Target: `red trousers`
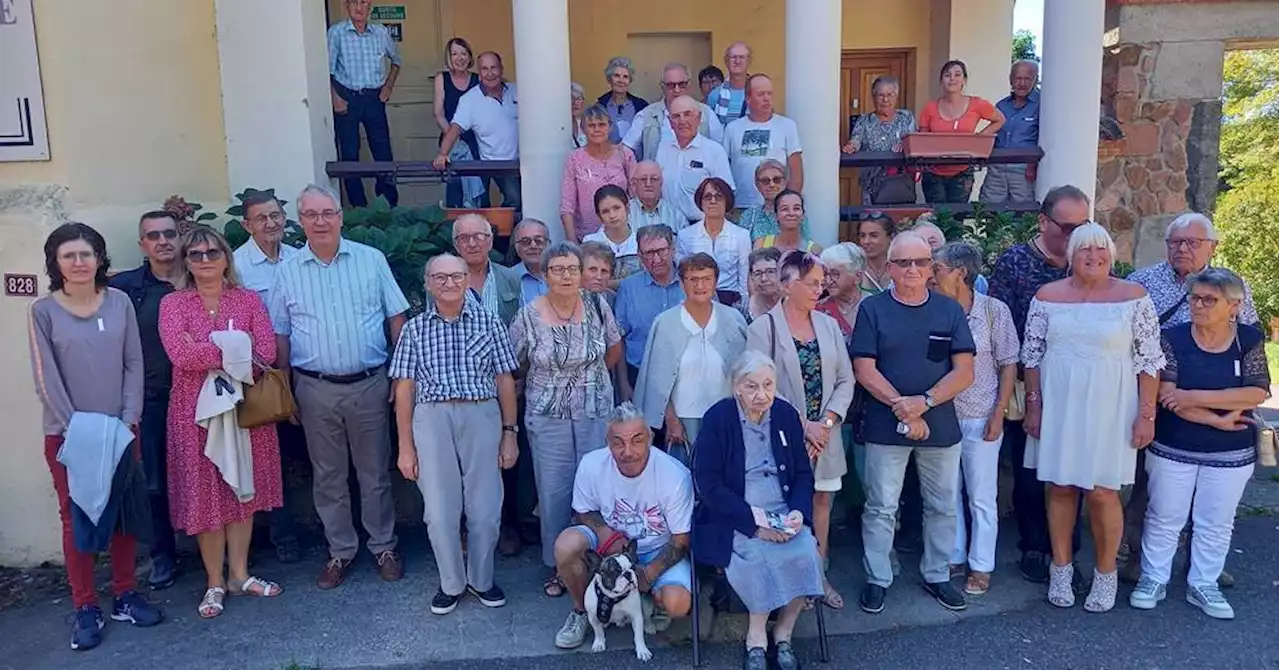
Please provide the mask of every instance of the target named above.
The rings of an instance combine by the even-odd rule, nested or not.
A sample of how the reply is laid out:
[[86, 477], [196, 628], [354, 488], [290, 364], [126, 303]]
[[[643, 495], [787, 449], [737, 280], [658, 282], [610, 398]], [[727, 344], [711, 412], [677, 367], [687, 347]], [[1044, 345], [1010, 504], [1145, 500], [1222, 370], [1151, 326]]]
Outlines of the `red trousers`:
[[[99, 604], [94, 582], [95, 554], [78, 551], [75, 546], [71, 516], [71, 505], [66, 468], [57, 461], [57, 454], [63, 442], [62, 436], [45, 436], [45, 454], [59, 502], [64, 558], [75, 608]], [[117, 597], [135, 588], [135, 574], [136, 542], [134, 536], [116, 533], [111, 539], [109, 550], [111, 560], [113, 592]]]

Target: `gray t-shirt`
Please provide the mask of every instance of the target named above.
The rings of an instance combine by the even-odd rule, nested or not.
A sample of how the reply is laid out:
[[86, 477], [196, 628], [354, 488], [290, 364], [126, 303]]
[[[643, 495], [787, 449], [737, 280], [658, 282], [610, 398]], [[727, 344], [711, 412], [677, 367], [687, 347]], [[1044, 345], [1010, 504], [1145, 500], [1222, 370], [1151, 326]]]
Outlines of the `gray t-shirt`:
[[43, 429], [45, 435], [63, 435], [74, 412], [92, 412], [117, 417], [129, 425], [139, 422], [143, 401], [144, 368], [138, 328], [133, 305], [126, 293], [108, 287], [96, 315], [84, 319], [69, 312], [49, 294], [31, 303], [29, 331], [33, 374], [37, 393], [43, 405]]
[[[903, 395], [923, 395], [952, 369], [951, 356], [958, 353], [975, 353], [975, 347], [963, 308], [953, 299], [931, 291], [925, 303], [917, 306], [906, 305], [895, 299], [891, 290], [862, 299], [850, 345], [850, 358], [875, 358], [877, 370]], [[922, 441], [911, 440], [896, 431], [898, 421], [891, 408], [867, 393], [864, 411], [863, 438], [869, 443], [911, 446], [949, 446], [961, 442], [961, 433], [952, 402], [941, 403], [923, 414], [931, 435]]]

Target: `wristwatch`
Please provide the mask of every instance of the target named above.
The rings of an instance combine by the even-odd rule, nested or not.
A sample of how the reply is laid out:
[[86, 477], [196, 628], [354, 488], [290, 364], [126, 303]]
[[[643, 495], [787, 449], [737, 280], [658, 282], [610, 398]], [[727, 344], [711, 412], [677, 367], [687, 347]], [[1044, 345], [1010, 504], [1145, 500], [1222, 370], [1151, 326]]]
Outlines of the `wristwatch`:
[[832, 428], [834, 426], [835, 422], [833, 418], [829, 416], [824, 416], [821, 422], [824, 427], [828, 429]]
[[931, 409], [936, 406], [937, 402], [932, 393], [925, 393], [924, 400], [927, 407]]
[[519, 434], [519, 429], [517, 425], [503, 425], [501, 430], [515, 434]]

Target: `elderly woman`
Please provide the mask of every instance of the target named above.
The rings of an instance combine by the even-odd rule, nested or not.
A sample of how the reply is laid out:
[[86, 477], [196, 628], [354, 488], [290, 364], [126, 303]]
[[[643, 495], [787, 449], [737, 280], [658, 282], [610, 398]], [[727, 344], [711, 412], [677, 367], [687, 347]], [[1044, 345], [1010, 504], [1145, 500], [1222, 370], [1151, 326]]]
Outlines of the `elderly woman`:
[[[239, 286], [230, 247], [220, 234], [202, 225], [185, 234], [179, 245], [178, 290], [161, 300], [159, 324], [160, 338], [173, 365], [167, 448], [170, 509], [174, 528], [196, 536], [207, 579], [207, 588], [197, 610], [201, 618], [213, 618], [222, 613], [225, 595], [278, 596], [282, 587], [249, 574], [248, 557], [254, 513], [281, 507], [283, 499], [278, 438], [274, 424], [248, 429], [252, 481], [236, 481], [209, 456], [209, 433], [197, 420], [203, 389], [211, 371], [232, 372], [225, 367], [239, 355], [249, 355], [259, 365], [271, 365], [276, 357], [276, 339], [268, 313], [256, 292]], [[252, 351], [237, 351], [231, 335], [240, 335]]]
[[629, 222], [628, 198], [624, 189], [613, 184], [606, 184], [596, 191], [593, 199], [595, 211], [602, 224], [601, 230], [584, 236], [583, 242], [593, 242], [605, 245], [612, 251], [614, 264], [609, 288], [616, 290], [619, 281], [630, 275], [640, 271], [642, 267], [637, 245], [636, 233]]
[[1159, 372], [1165, 365], [1157, 317], [1151, 300], [1141, 286], [1110, 276], [1116, 248], [1106, 229], [1089, 221], [1072, 232], [1066, 250], [1070, 273], [1067, 278], [1046, 284], [1033, 297], [1027, 318], [1022, 358], [1025, 367], [1026, 409], [1024, 424], [1028, 437], [1024, 466], [1036, 469], [1039, 480], [1049, 483], [1048, 514], [1052, 555], [1048, 600], [1057, 607], [1073, 607], [1075, 598], [1072, 588], [1072, 536], [1078, 513], [1081, 491], [1088, 497], [1096, 566], [1092, 588], [1084, 604], [1087, 612], [1106, 612], [1114, 606], [1117, 587], [1116, 558], [1123, 524], [1118, 490], [1134, 481], [1136, 453], [1153, 439]]
[[[789, 171], [783, 163], [775, 159], [768, 158], [761, 161], [754, 172], [755, 184], [763, 199], [763, 205], [756, 207], [749, 207], [742, 211], [737, 224], [750, 232], [753, 243], [766, 235], [776, 235], [779, 231], [779, 224], [775, 209], [775, 200], [786, 187]], [[809, 239], [810, 229], [807, 219], [802, 215], [800, 225], [800, 236]]]
[[549, 292], [529, 302], [511, 323], [511, 336], [519, 361], [528, 368], [525, 377], [525, 423], [533, 459], [542, 541], [542, 560], [551, 571], [543, 586], [545, 594], [555, 598], [564, 595], [565, 586], [555, 572], [554, 544], [557, 536], [570, 522], [573, 481], [579, 461], [585, 453], [604, 446], [604, 416], [612, 409], [614, 394], [609, 372], [622, 355], [621, 337], [612, 311], [604, 299], [581, 288], [583, 258], [581, 250], [573, 243], [563, 242], [548, 246], [541, 259]]
[[715, 403], [726, 396], [729, 390], [727, 369], [746, 346], [746, 323], [736, 309], [718, 303], [714, 298], [719, 266], [709, 254], [697, 253], [682, 260], [677, 268], [685, 298], [683, 304], [660, 313], [650, 329], [635, 390], [635, 397], [650, 426], [665, 429], [667, 451], [689, 465], [686, 450], [697, 438], [704, 413]]
[[[957, 527], [956, 544], [950, 561], [954, 572], [969, 568], [965, 591], [968, 595], [983, 595], [989, 590], [991, 573], [994, 569], [998, 519], [997, 498], [998, 469], [1005, 410], [1013, 393], [1017, 372], [1019, 341], [1009, 308], [1004, 303], [977, 292], [974, 285], [982, 262], [981, 251], [969, 243], [951, 242], [934, 251], [933, 273], [938, 292], [957, 301], [965, 313], [975, 347], [973, 383], [955, 398], [954, 405], [961, 431], [960, 481], [957, 487]], [[962, 504], [967, 491], [973, 533], [967, 533]]]
[[604, 75], [610, 89], [596, 99], [596, 104], [607, 111], [613, 123], [608, 140], [616, 144], [621, 142], [621, 138], [626, 135], [636, 114], [648, 105], [647, 101], [630, 93], [629, 88], [635, 77], [635, 70], [631, 60], [623, 56], [615, 56], [609, 61], [604, 70]]
[[[53, 230], [44, 243], [45, 269], [50, 281], [49, 292], [29, 306], [30, 349], [35, 387], [42, 406], [44, 451], [58, 505], [65, 567], [73, 604], [71, 649], [88, 650], [100, 645], [104, 619], [95, 585], [94, 567], [97, 551], [110, 548], [114, 602], [112, 617], [141, 626], [160, 624], [164, 614], [135, 591], [135, 559], [138, 539], [127, 524], [111, 524], [101, 545], [86, 547], [73, 529], [73, 509], [66, 466], [58, 457], [68, 440], [78, 441], [89, 454], [105, 451], [104, 427], [114, 426], [115, 444], [132, 455], [130, 429], [136, 429], [143, 409], [143, 356], [133, 303], [124, 292], [108, 287], [109, 260], [104, 237], [84, 223], [66, 223]], [[138, 460], [121, 460], [135, 469], [143, 498], [146, 494]], [[91, 419], [86, 429], [69, 430], [75, 417]], [[151, 523], [144, 521], [139, 528], [149, 531]]]
[[897, 231], [894, 220], [883, 212], [875, 211], [862, 215], [856, 224], [857, 243], [863, 251], [866, 258], [866, 266], [860, 287], [863, 292], [869, 294], [877, 294], [889, 288], [891, 281], [889, 272], [888, 249]]
[[842, 242], [823, 251], [819, 257], [826, 269], [825, 280], [826, 297], [817, 306], [817, 310], [826, 314], [836, 321], [846, 339], [852, 334], [858, 310], [863, 294], [860, 288], [866, 267], [866, 258], [860, 246], [850, 242]]
[[[764, 352], [771, 357], [778, 369], [778, 392], [800, 411], [808, 453], [814, 464], [815, 488], [813, 504], [813, 527], [824, 562], [828, 555], [828, 539], [831, 507], [834, 495], [841, 490], [841, 480], [847, 468], [840, 430], [833, 430], [845, 417], [853, 396], [854, 379], [845, 339], [835, 320], [815, 309], [825, 283], [825, 270], [818, 256], [794, 250], [783, 257], [780, 272], [784, 298], [778, 305], [748, 328], [748, 348]], [[844, 604], [841, 595], [825, 581], [823, 601], [831, 608], [840, 609]]]
[[778, 268], [782, 255], [777, 248], [754, 249], [748, 257], [749, 278], [748, 283], [748, 297], [736, 306], [749, 324], [776, 306], [781, 299], [781, 286], [779, 280]]
[[[919, 131], [933, 133], [996, 134], [1005, 123], [1004, 115], [991, 103], [981, 97], [966, 95], [964, 91], [967, 81], [967, 66], [960, 60], [951, 60], [943, 65], [940, 72], [942, 95], [926, 104], [919, 117]], [[926, 203], [960, 203], [969, 202], [974, 180], [973, 166], [931, 166], [923, 175], [922, 188]], [[977, 126], [984, 120], [990, 122], [979, 131]]]
[[1226, 269], [1208, 268], [1187, 277], [1187, 288], [1192, 322], [1163, 330], [1162, 347], [1167, 363], [1161, 374], [1155, 438], [1146, 455], [1149, 499], [1142, 542], [1142, 575], [1129, 600], [1131, 607], [1151, 610], [1164, 598], [1181, 532], [1188, 516], [1193, 523], [1186, 600], [1215, 619], [1232, 619], [1235, 612], [1219, 590], [1218, 579], [1228, 553], [1237, 506], [1254, 469], [1258, 425], [1251, 411], [1266, 399], [1271, 382], [1264, 350], [1264, 336], [1255, 327], [1237, 324], [1245, 293], [1244, 282]]
[[571, 121], [570, 129], [574, 148], [580, 148], [587, 144], [583, 117], [585, 106], [585, 90], [581, 85], [575, 82], [570, 83]]
[[609, 139], [611, 119], [604, 109], [597, 105], [583, 112], [583, 124], [586, 134], [586, 143], [569, 153], [565, 163], [561, 192], [561, 219], [567, 240], [578, 242], [601, 228], [601, 221], [596, 209], [594, 197], [601, 187], [610, 184], [626, 190], [636, 161], [630, 148], [612, 143]]
[[[435, 94], [433, 98], [433, 110], [435, 119], [441, 131], [438, 143], [442, 142], [455, 114], [462, 95], [479, 84], [479, 76], [472, 71], [475, 61], [471, 47], [465, 39], [454, 36], [446, 43], [445, 68], [434, 77]], [[450, 207], [463, 207], [466, 201], [476, 199], [484, 188], [479, 177], [454, 177], [446, 185], [446, 205]], [[478, 143], [474, 131], [468, 130], [461, 135], [461, 142], [455, 143], [448, 158], [449, 162], [472, 160], [479, 157]]]
[[695, 193], [695, 201], [704, 215], [703, 219], [680, 230], [677, 237], [676, 258], [681, 259], [698, 252], [708, 253], [716, 260], [719, 271], [717, 297], [722, 303], [733, 306], [745, 297], [747, 284], [748, 258], [752, 250], [750, 233], [727, 219], [727, 212], [733, 208], [734, 198], [733, 190], [724, 180], [717, 177], [710, 177], [702, 181]]
[[[912, 111], [898, 108], [900, 85], [898, 79], [885, 75], [876, 78], [872, 85], [874, 104], [874, 113], [860, 115], [850, 132], [849, 139], [842, 148], [843, 153], [854, 153], [860, 151], [887, 151], [902, 153], [902, 137], [916, 130], [916, 121]], [[859, 184], [862, 205], [883, 204], [895, 204], [879, 198], [881, 189], [888, 177], [901, 179], [906, 173], [900, 168], [861, 168], [859, 174]], [[914, 183], [912, 183], [910, 202], [914, 202]], [[906, 200], [904, 191], [901, 198], [889, 198], [893, 200]]]
[[820, 246], [802, 234], [802, 229], [805, 219], [804, 197], [797, 191], [785, 189], [776, 196], [774, 201], [778, 230], [776, 234], [766, 235], [755, 240], [754, 248], [777, 248], [784, 252], [798, 250], [820, 255], [822, 250]]
[[823, 594], [822, 569], [811, 528], [813, 476], [805, 443], [804, 421], [793, 406], [777, 396], [777, 368], [772, 360], [759, 351], [746, 351], [731, 367], [732, 397], [719, 401], [707, 411], [694, 454], [693, 475], [699, 499], [694, 521], [696, 535], [695, 560], [723, 568], [728, 582], [749, 610], [746, 669], [764, 670], [767, 641], [766, 625], [770, 612], [781, 609], [773, 630], [779, 668], [796, 668], [790, 642], [793, 627], [806, 598]]

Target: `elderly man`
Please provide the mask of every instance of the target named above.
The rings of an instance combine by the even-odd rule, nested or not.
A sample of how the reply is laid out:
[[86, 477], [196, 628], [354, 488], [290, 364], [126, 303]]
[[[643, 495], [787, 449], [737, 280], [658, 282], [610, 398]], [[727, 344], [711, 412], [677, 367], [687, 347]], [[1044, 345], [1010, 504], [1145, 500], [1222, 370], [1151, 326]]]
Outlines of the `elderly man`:
[[326, 187], [312, 184], [303, 189], [296, 202], [307, 245], [279, 265], [271, 293], [270, 315], [277, 337], [278, 365], [292, 373], [294, 391], [314, 473], [313, 501], [325, 531], [330, 556], [316, 582], [322, 590], [341, 585], [360, 545], [351, 514], [348, 461], [354, 464], [360, 491], [362, 519], [380, 576], [387, 581], [396, 581], [404, 575], [394, 530], [395, 515], [388, 464], [390, 457], [388, 405], [392, 396], [385, 368], [390, 344], [398, 340], [409, 305], [392, 274], [383, 252], [341, 237], [343, 216], [337, 195]]
[[[1208, 268], [1217, 246], [1219, 236], [1211, 220], [1203, 214], [1192, 212], [1179, 215], [1167, 226], [1164, 237], [1167, 251], [1166, 261], [1132, 272], [1128, 279], [1143, 286], [1154, 303], [1161, 327], [1168, 328], [1190, 322], [1190, 309], [1185, 281], [1188, 276]], [[1126, 582], [1137, 582], [1141, 569], [1141, 541], [1148, 499], [1145, 451], [1139, 451], [1134, 484], [1125, 508], [1125, 531], [1121, 546], [1129, 548], [1119, 574]], [[1245, 284], [1243, 300], [1236, 318], [1240, 324], [1255, 325], [1259, 321], [1249, 285]], [[1234, 586], [1234, 577], [1224, 570], [1218, 578], [1220, 587]]]
[[973, 382], [974, 343], [964, 311], [956, 301], [926, 288], [932, 274], [931, 248], [920, 236], [900, 235], [891, 243], [888, 254], [893, 285], [889, 291], [862, 300], [850, 346], [856, 379], [868, 392], [864, 413], [866, 502], [861, 520], [867, 583], [859, 599], [860, 608], [871, 614], [883, 611], [886, 590], [895, 579], [890, 558], [901, 491], [908, 462], [913, 455], [922, 485], [925, 545], [920, 565], [925, 590], [947, 609], [960, 610], [966, 607], [963, 595], [951, 584], [948, 561], [956, 541], [956, 505], [962, 435], [952, 400]]
[[532, 218], [523, 218], [515, 227], [512, 234], [512, 239], [519, 261], [512, 269], [519, 275], [521, 306], [527, 305], [538, 297], [546, 294], [548, 289], [542, 267], [542, 254], [550, 242], [549, 229], [542, 221]]
[[109, 285], [126, 293], [133, 302], [142, 348], [144, 371], [143, 406], [139, 428], [139, 440], [152, 514], [151, 564], [149, 582], [152, 589], [164, 589], [173, 585], [175, 568], [175, 541], [169, 513], [167, 481], [167, 418], [171, 385], [171, 363], [160, 339], [158, 328], [160, 303], [164, 296], [173, 291], [172, 276], [177, 265], [177, 224], [169, 212], [151, 210], [140, 217], [138, 245], [143, 255], [143, 263], [137, 268], [119, 273], [110, 278]]
[[[382, 25], [369, 23], [372, 0], [345, 0], [348, 19], [331, 26], [327, 34], [331, 96], [340, 161], [360, 161], [360, 129], [362, 125], [374, 161], [393, 161], [386, 104], [391, 97], [401, 65], [401, 58], [388, 30]], [[361, 207], [368, 205], [363, 185], [359, 178], [344, 179], [348, 201], [352, 206]], [[392, 207], [398, 203], [398, 192], [392, 179], [379, 177], [375, 185], [375, 193], [386, 198]], [[384, 70], [384, 61], [389, 61], [390, 67]]]
[[670, 104], [670, 120], [674, 133], [673, 137], [662, 142], [658, 147], [655, 158], [661, 168], [663, 177], [662, 197], [675, 204], [686, 219], [691, 222], [700, 220], [702, 216], [701, 210], [693, 198], [701, 182], [708, 177], [718, 177], [724, 180], [732, 189], [736, 188], [725, 150], [721, 145], [699, 134], [698, 129], [705, 106], [688, 96], [680, 96]]
[[756, 168], [766, 159], [772, 158], [787, 166], [787, 188], [800, 192], [803, 188], [803, 165], [798, 129], [794, 121], [773, 111], [773, 86], [769, 76], [762, 74], [751, 75], [746, 84], [747, 115], [732, 121], [726, 126], [724, 145], [735, 180], [740, 187], [735, 194], [735, 208], [757, 207], [766, 203], [755, 185]]
[[[433, 161], [433, 166], [440, 171], [446, 167], [451, 149], [465, 131], [473, 131], [476, 137], [480, 154], [478, 158], [485, 161], [506, 161], [518, 159], [517, 86], [504, 80], [503, 62], [500, 55], [492, 51], [481, 53], [477, 59], [480, 83], [462, 95], [452, 120], [442, 139], [438, 154]], [[521, 209], [519, 174], [508, 174], [496, 177], [483, 177], [484, 189], [480, 199], [480, 207], [490, 207], [489, 184], [495, 180], [502, 195], [502, 206]]]
[[643, 271], [623, 279], [619, 284], [615, 307], [615, 316], [624, 341], [624, 358], [627, 368], [625, 379], [619, 379], [623, 399], [630, 399], [638, 374], [651, 326], [659, 314], [683, 303], [684, 293], [675, 269], [674, 256], [674, 236], [668, 226], [650, 225], [638, 229], [636, 235]]
[[[679, 97], [688, 95], [690, 88], [690, 73], [685, 65], [673, 62], [666, 65], [663, 71], [661, 84], [664, 100], [652, 103], [637, 114], [621, 143], [632, 149], [638, 159], [654, 159], [657, 155], [659, 145], [672, 140], [674, 135], [669, 117], [671, 104]], [[707, 105], [694, 101], [700, 113], [698, 121], [695, 125], [696, 132], [715, 143], [723, 141], [723, 126]]]
[[[401, 332], [390, 367], [394, 387], [398, 442], [398, 468], [407, 480], [416, 481], [424, 500], [424, 517], [441, 583], [429, 606], [433, 614], [442, 615], [452, 612], [466, 591], [490, 608], [506, 604], [503, 590], [494, 583], [494, 550], [498, 541], [503, 492], [499, 468], [510, 469], [518, 458], [514, 372], [518, 365], [506, 326], [494, 312], [481, 306], [467, 286], [468, 264], [454, 255], [444, 254], [434, 257], [425, 268], [425, 285], [433, 300], [424, 313], [413, 318]], [[467, 528], [465, 558], [460, 541], [460, 522], [465, 511]]]
[[591, 576], [586, 569], [585, 556], [591, 550], [604, 557], [621, 553], [633, 542], [640, 564], [636, 572], [638, 591], [652, 596], [656, 609], [676, 618], [686, 616], [691, 608], [692, 573], [688, 555], [694, 496], [691, 474], [677, 459], [651, 446], [653, 436], [640, 409], [627, 401], [607, 415], [606, 449], [593, 450], [581, 458], [575, 477], [573, 498], [574, 522], [556, 538], [555, 555], [558, 573], [571, 597], [573, 609], [555, 638], [556, 647], [568, 650], [582, 645], [589, 624], [585, 609], [585, 595]]
[[730, 122], [747, 114], [746, 91], [752, 55], [750, 47], [743, 41], [731, 43], [724, 51], [723, 60], [728, 77], [718, 86], [710, 91], [706, 97], [706, 104], [710, 106], [721, 123], [727, 126]]
[[782, 297], [782, 290], [780, 282], [779, 267], [782, 256], [781, 251], [775, 247], [754, 249], [748, 257], [748, 270], [749, 274], [747, 299], [740, 301], [735, 306], [744, 316], [748, 324], [775, 307]]
[[[995, 144], [996, 148], [1032, 148], [1038, 146], [1038, 127], [1040, 116], [1038, 80], [1039, 66], [1034, 60], [1019, 60], [1012, 64], [1009, 79], [1012, 93], [998, 102], [995, 107], [1004, 115], [1006, 122], [997, 134]], [[1037, 173], [1037, 164], [999, 164], [989, 165], [978, 200], [985, 203], [1030, 202], [1035, 200], [1035, 184]]]
[[[295, 248], [282, 244], [286, 215], [278, 199], [269, 191], [260, 191], [247, 196], [243, 203], [244, 214], [243, 225], [252, 237], [233, 252], [235, 265], [243, 286], [257, 292], [265, 305], [270, 305], [270, 290], [280, 263], [299, 253]], [[276, 549], [278, 559], [284, 563], [294, 563], [302, 560], [293, 511], [291, 488], [286, 484], [284, 491], [286, 504], [270, 512], [270, 538]], [[276, 428], [283, 458], [304, 458], [306, 453], [305, 437], [299, 426], [288, 422], [279, 422]], [[287, 466], [282, 462], [282, 468], [287, 471]]]
[[663, 187], [662, 167], [652, 160], [638, 162], [632, 170], [630, 181], [631, 199], [629, 205], [629, 221], [633, 229], [651, 225], [664, 225], [677, 232], [690, 222], [676, 205], [662, 197]]
[[483, 215], [471, 213], [460, 216], [453, 222], [452, 237], [455, 247], [466, 264], [468, 273], [466, 288], [479, 303], [499, 317], [508, 326], [521, 306], [520, 275], [513, 270], [492, 262], [490, 256], [493, 246], [492, 225]]

